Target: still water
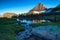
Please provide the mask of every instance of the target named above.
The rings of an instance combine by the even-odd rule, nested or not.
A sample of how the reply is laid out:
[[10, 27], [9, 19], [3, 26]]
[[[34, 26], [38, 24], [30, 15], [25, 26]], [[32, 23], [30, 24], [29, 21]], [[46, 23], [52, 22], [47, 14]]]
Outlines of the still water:
[[47, 20], [19, 20], [22, 22], [29, 23], [27, 24], [34, 23], [38, 23], [47, 22], [45, 23], [50, 22], [52, 21]]
[[[33, 29], [31, 25], [30, 27], [30, 24], [37, 23], [39, 22], [36, 20], [35, 19], [35, 23], [33, 19], [33, 21], [25, 20], [18, 20], [23, 23], [24, 22], [26, 24], [20, 24], [25, 27], [25, 31], [19, 32], [16, 37], [17, 37], [17, 40], [24, 40], [26, 38], [31, 37], [29, 36], [33, 34], [40, 37], [43, 37], [47, 39], [56, 40], [60, 40], [60, 26], [41, 26], [34, 28]], [[40, 21], [40, 20], [39, 19], [39, 21]], [[36, 23], [36, 21], [37, 21], [37, 22]], [[44, 20], [44, 22], [45, 22], [45, 21]]]

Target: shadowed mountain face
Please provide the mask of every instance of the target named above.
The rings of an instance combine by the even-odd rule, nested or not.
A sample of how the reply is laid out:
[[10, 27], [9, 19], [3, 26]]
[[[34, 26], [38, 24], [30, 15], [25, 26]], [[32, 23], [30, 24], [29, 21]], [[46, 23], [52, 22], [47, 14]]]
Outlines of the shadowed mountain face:
[[60, 13], [60, 3], [59, 5], [52, 9], [51, 13]]
[[55, 8], [60, 8], [60, 3], [59, 5]]

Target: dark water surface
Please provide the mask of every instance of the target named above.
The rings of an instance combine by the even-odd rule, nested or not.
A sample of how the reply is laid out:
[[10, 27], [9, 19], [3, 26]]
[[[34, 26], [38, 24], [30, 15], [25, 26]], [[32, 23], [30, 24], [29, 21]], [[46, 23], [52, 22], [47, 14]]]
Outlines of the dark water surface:
[[33, 27], [29, 25], [34, 23], [34, 22], [26, 20], [20, 20], [21, 22], [25, 22], [27, 24], [20, 24], [25, 27], [25, 31], [20, 32], [16, 35], [17, 39], [18, 40], [25, 40], [25, 38], [29, 38], [31, 34], [32, 35], [33, 34], [41, 38], [42, 37], [43, 37], [50, 40], [60, 40], [60, 26], [40, 26], [35, 28], [31, 28]]

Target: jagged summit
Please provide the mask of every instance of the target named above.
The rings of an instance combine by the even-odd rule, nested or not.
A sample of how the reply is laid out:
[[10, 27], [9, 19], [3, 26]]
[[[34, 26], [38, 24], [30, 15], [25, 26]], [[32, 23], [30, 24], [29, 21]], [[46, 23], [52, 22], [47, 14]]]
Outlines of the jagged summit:
[[32, 9], [33, 11], [44, 10], [47, 8], [41, 3], [40, 3]]
[[33, 9], [29, 11], [29, 14], [39, 14], [45, 12], [45, 9], [48, 9], [41, 3], [38, 4], [38, 5], [33, 8]]

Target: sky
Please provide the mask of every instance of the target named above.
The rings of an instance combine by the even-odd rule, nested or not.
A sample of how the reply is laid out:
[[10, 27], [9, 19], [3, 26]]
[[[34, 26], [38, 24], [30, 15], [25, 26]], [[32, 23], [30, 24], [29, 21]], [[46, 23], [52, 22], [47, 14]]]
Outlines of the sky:
[[28, 11], [30, 10], [40, 3], [44, 4], [44, 6], [48, 8], [55, 7], [59, 4], [60, 4], [60, 0], [0, 0], [0, 14], [3, 14], [7, 12], [16, 13], [18, 14], [30, 12]]

